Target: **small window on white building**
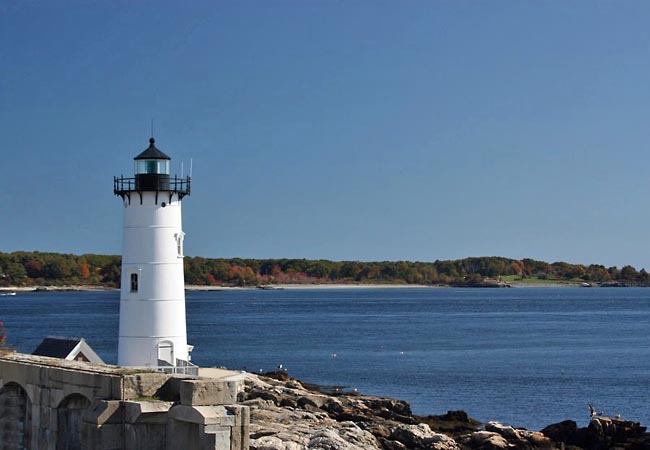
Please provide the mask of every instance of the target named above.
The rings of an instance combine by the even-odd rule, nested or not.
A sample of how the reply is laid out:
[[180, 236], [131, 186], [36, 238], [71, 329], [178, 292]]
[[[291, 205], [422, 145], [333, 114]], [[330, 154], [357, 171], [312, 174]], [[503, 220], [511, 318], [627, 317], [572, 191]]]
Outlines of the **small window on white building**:
[[180, 232], [175, 234], [176, 243], [177, 249], [177, 256], [180, 258], [184, 257], [184, 252], [183, 245], [185, 233], [184, 232]]
[[131, 286], [130, 287], [131, 292], [138, 292], [138, 274], [136, 273], [132, 273], [130, 276], [130, 282]]

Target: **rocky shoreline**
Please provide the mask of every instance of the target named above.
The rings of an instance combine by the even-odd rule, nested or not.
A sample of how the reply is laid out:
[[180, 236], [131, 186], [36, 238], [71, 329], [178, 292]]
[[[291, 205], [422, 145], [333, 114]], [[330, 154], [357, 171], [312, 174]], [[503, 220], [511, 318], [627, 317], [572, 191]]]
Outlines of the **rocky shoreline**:
[[251, 407], [250, 450], [351, 450], [366, 449], [389, 450], [418, 449], [445, 450], [548, 449], [598, 450], [613, 449], [650, 449], [650, 434], [637, 422], [594, 415], [588, 427], [578, 428], [575, 421], [566, 421], [551, 425], [540, 431], [531, 431], [494, 422], [481, 423], [471, 418], [464, 411], [453, 411], [437, 416], [417, 416], [412, 414], [408, 402], [345, 392], [330, 392], [291, 378], [283, 370], [262, 375], [246, 374], [245, 389], [239, 395], [239, 401]]

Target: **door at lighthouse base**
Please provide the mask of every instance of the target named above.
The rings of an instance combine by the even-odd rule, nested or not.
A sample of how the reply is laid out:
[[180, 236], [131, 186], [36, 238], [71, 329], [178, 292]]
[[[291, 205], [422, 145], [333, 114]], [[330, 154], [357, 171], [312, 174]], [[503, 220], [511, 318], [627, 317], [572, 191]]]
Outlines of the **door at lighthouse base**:
[[173, 343], [169, 341], [161, 341], [158, 346], [158, 360], [163, 361], [171, 365], [174, 365], [174, 358]]

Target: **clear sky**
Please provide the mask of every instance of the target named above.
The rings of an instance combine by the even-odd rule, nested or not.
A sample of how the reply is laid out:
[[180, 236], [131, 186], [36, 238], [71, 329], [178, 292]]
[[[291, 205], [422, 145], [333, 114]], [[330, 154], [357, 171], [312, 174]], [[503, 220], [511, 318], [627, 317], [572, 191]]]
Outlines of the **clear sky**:
[[0, 251], [29, 250], [120, 254], [122, 207], [112, 192], [112, 176], [133, 174], [132, 158], [147, 147], [152, 118], [158, 147], [170, 155], [175, 172], [194, 161], [192, 195], [183, 202], [187, 254], [214, 257], [293, 257], [366, 260], [433, 260], [488, 255], [650, 268], [650, 177], [650, 3], [646, 1], [315, 1], [59, 1], [2, 0], [0, 10]]

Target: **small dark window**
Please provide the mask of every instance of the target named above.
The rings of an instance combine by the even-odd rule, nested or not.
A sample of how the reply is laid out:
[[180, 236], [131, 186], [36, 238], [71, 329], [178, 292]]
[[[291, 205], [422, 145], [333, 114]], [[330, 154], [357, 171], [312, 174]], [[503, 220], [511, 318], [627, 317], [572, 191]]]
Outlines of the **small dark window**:
[[131, 274], [130, 283], [131, 281], [131, 292], [138, 292], [138, 274], [136, 273], [132, 273], [134, 274]]

